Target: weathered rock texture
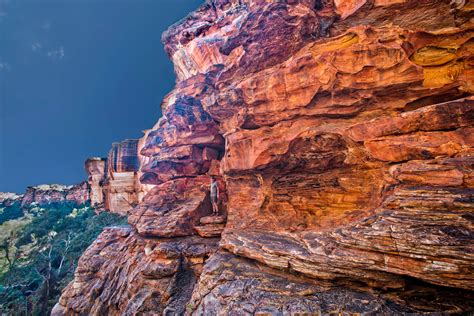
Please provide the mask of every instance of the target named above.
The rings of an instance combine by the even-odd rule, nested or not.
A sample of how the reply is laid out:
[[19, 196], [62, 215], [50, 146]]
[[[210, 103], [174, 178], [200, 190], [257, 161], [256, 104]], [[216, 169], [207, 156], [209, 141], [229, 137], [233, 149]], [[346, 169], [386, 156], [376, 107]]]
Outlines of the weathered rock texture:
[[91, 205], [97, 209], [103, 208], [104, 199], [103, 188], [103, 183], [105, 179], [105, 173], [106, 159], [97, 157], [93, 157], [87, 159], [85, 163], [85, 168], [88, 175], [88, 182], [90, 189], [90, 197]]
[[138, 144], [138, 140], [126, 140], [119, 143], [114, 143], [107, 158], [106, 173], [106, 178], [103, 185], [104, 195], [104, 207], [109, 211], [126, 215], [128, 211], [138, 204], [138, 200], [136, 186], [136, 182], [137, 172], [139, 168], [139, 161], [137, 152]]
[[107, 158], [97, 158], [95, 157], [87, 159], [85, 163], [85, 168], [88, 175], [88, 181], [90, 188], [91, 203], [99, 212], [105, 210], [123, 215], [132, 209], [141, 202], [145, 194], [153, 187], [152, 185], [142, 184], [139, 180], [141, 176], [140, 167], [147, 163], [147, 157], [143, 156], [139, 153], [143, 146], [148, 132], [145, 132], [145, 136], [139, 140], [126, 140], [122, 142], [113, 144]]
[[79, 184], [67, 186], [55, 184], [47, 185], [43, 185], [28, 187], [25, 193], [22, 197], [21, 206], [28, 206], [34, 203], [40, 206], [52, 203], [70, 202], [79, 205], [86, 203], [89, 199], [89, 188], [87, 182], [83, 182]]
[[175, 238], [170, 240], [164, 239], [159, 240], [142, 237], [126, 227], [114, 227], [106, 229], [88, 249], [81, 258], [76, 269], [75, 278], [64, 291], [59, 303], [52, 311], [52, 315], [71, 313], [87, 315], [110, 315], [161, 314], [166, 309], [173, 314], [183, 314], [191, 297], [192, 291], [201, 273], [204, 262], [217, 247], [218, 239], [204, 239], [193, 237], [185, 239]]
[[[163, 116], [145, 136], [141, 148], [140, 183], [155, 186], [129, 213], [130, 230], [108, 230], [84, 253], [75, 278], [64, 293], [54, 313], [117, 314], [158, 313], [179, 314], [183, 312], [200, 315], [228, 314], [355, 313], [391, 314], [425, 312], [457, 312], [473, 310], [474, 270], [473, 226], [474, 196], [474, 72], [472, 3], [463, 1], [309, 0], [210, 0], [163, 34], [163, 43], [175, 66], [178, 84], [163, 102]], [[197, 282], [173, 272], [174, 284], [165, 276], [155, 275], [152, 287], [133, 274], [151, 264], [163, 265], [163, 258], [150, 256], [149, 250], [134, 245], [152, 239], [157, 248], [175, 242], [181, 262], [167, 261], [167, 269], [177, 272], [190, 257], [199, 257], [204, 269]], [[211, 220], [208, 192], [211, 175], [220, 181], [222, 219]], [[188, 246], [196, 242], [206, 244], [222, 234], [218, 253], [214, 247], [203, 255], [201, 249]], [[170, 295], [161, 290], [180, 282], [185, 284]], [[107, 163], [118, 173], [129, 163]], [[111, 272], [129, 266], [134, 266], [126, 273]], [[179, 304], [166, 300], [177, 295]], [[114, 154], [117, 161], [128, 154]]]

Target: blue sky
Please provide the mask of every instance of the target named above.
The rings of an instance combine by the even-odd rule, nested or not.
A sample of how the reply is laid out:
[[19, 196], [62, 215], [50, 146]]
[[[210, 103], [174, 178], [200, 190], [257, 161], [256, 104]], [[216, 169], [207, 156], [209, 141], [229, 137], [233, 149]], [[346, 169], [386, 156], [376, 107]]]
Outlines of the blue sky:
[[141, 137], [141, 131], [151, 127], [161, 115], [159, 107], [162, 97], [171, 90], [175, 80], [172, 65], [164, 51], [160, 40], [162, 32], [169, 26], [199, 6], [204, 0], [0, 0], [0, 191], [23, 192], [27, 186], [48, 183], [74, 184], [86, 178], [83, 163], [88, 156], [105, 156], [112, 142]]

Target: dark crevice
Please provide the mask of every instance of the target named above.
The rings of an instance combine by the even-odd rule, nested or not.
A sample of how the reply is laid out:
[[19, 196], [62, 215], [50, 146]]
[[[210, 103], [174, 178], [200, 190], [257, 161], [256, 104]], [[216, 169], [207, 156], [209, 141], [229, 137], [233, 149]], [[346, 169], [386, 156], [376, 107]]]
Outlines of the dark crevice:
[[405, 112], [411, 111], [427, 106], [452, 101], [464, 98], [470, 95], [469, 93], [462, 91], [455, 87], [441, 93], [420, 98], [406, 104], [404, 108], [400, 111]]
[[162, 314], [166, 316], [177, 315], [183, 315], [186, 311], [186, 307], [191, 298], [193, 290], [197, 280], [193, 270], [187, 265], [186, 259], [182, 257], [179, 264], [178, 270], [174, 277], [174, 281], [172, 286], [170, 290], [171, 294], [170, 302], [165, 306], [167, 306]]

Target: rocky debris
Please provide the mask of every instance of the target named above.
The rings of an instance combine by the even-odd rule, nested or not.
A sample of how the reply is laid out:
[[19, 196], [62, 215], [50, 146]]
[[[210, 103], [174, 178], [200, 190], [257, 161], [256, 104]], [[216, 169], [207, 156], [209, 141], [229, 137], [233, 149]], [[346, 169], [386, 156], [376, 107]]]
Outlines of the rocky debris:
[[28, 187], [22, 198], [21, 206], [25, 207], [35, 203], [40, 206], [52, 203], [70, 202], [80, 206], [89, 200], [89, 188], [87, 182], [83, 182], [76, 185], [70, 185], [68, 186], [55, 184], [47, 185], [43, 185]]
[[[120, 269], [130, 263], [134, 270], [156, 264], [156, 290], [169, 283], [169, 275], [176, 275], [178, 304], [162, 300], [168, 295], [153, 293], [141, 278], [128, 278], [129, 273], [88, 274], [87, 285], [67, 287], [56, 310], [59, 314], [138, 313], [140, 304], [144, 313], [180, 314], [188, 303], [188, 314], [240, 314], [345, 313], [392, 314], [435, 312], [455, 313], [472, 311], [473, 257], [473, 122], [473, 42], [472, 5], [463, 1], [309, 0], [211, 0], [163, 33], [164, 46], [173, 61], [178, 79], [174, 90], [162, 101], [163, 116], [137, 145], [140, 170], [121, 170], [129, 164], [114, 163], [109, 167], [136, 174], [140, 184], [129, 179], [125, 187], [136, 193], [139, 186], [150, 186], [136, 207], [128, 209], [131, 229], [119, 244], [112, 232], [106, 232], [83, 256], [74, 282], [81, 282], [81, 271], [104, 265], [104, 271]], [[219, 254], [193, 255], [204, 271], [197, 280], [175, 271], [176, 264], [158, 256], [148, 260], [146, 247], [129, 248], [140, 240], [208, 243], [222, 233]], [[211, 175], [218, 178], [224, 222], [210, 216], [209, 185]], [[101, 257], [99, 265], [91, 261], [100, 244], [110, 243], [114, 250], [102, 251], [118, 257]], [[157, 300], [148, 304], [150, 295]]]
[[182, 314], [185, 310], [195, 284], [201, 273], [204, 261], [217, 249], [218, 239], [204, 239], [197, 237], [166, 239], [153, 239], [145, 238], [137, 234], [130, 227], [112, 227], [105, 229], [93, 244], [88, 248], [79, 261], [75, 274], [75, 278], [64, 291], [60, 300], [53, 310], [51, 315], [76, 314], [101, 315], [111, 315], [162, 314], [165, 310], [170, 311], [174, 314]]
[[210, 216], [205, 216], [200, 219], [200, 225], [194, 227], [198, 235], [204, 238], [215, 237], [219, 237], [224, 229], [226, 220], [224, 216], [214, 215]]

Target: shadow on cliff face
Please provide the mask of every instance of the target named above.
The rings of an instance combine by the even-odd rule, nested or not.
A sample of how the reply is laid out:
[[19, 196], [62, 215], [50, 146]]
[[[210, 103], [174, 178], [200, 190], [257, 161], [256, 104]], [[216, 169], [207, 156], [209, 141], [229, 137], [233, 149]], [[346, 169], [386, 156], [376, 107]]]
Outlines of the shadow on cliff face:
[[188, 304], [191, 298], [193, 290], [197, 281], [194, 271], [190, 268], [190, 264], [185, 257], [181, 257], [180, 260], [177, 273], [174, 277], [174, 281], [170, 291], [171, 293], [171, 297], [170, 301], [166, 303], [166, 307], [162, 315], [181, 315], [185, 313], [188, 308]]

